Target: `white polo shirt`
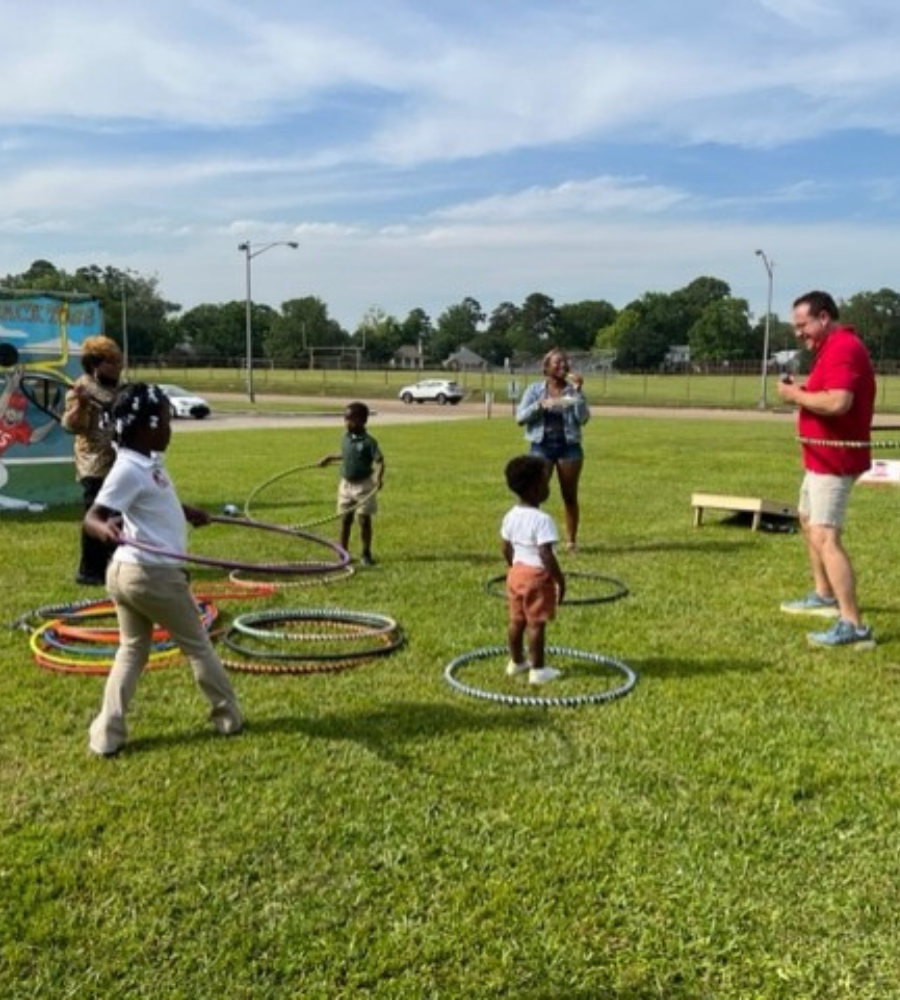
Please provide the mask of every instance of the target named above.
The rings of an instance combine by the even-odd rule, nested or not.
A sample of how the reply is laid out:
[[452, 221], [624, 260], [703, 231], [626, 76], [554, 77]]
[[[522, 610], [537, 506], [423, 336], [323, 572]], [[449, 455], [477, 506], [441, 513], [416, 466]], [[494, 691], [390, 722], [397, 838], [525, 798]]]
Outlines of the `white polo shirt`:
[[[126, 537], [176, 553], [185, 553], [187, 544], [187, 523], [182, 506], [164, 466], [162, 454], [155, 453], [149, 457], [126, 447], [119, 447], [115, 462], [96, 498], [96, 503], [122, 513], [124, 524], [123, 531]], [[118, 546], [113, 556], [113, 561], [149, 565], [181, 565], [181, 560], [137, 548], [126, 543]]]
[[538, 508], [516, 504], [505, 516], [501, 525], [501, 537], [513, 545], [513, 562], [538, 567], [543, 565], [539, 550], [542, 544], [555, 544], [559, 542], [558, 530], [552, 517]]

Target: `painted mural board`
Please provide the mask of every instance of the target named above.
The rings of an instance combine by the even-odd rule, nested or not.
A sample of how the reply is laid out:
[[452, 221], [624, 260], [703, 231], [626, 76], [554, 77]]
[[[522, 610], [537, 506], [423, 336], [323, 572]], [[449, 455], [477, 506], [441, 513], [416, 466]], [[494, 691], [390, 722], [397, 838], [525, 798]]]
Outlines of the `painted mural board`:
[[83, 339], [103, 333], [103, 315], [100, 301], [92, 297], [72, 294], [0, 290], [0, 512], [15, 510], [39, 511], [51, 506], [74, 502], [82, 495], [74, 476], [73, 437], [60, 426], [67, 388], [81, 373], [80, 356]]

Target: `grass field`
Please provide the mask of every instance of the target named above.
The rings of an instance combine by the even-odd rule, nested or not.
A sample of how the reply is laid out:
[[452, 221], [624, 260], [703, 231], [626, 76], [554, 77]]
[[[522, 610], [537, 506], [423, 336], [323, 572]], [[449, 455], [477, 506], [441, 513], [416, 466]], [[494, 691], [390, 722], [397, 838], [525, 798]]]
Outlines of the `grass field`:
[[[120, 758], [97, 761], [86, 750], [86, 728], [99, 703], [103, 679], [42, 672], [31, 661], [26, 633], [4, 630], [0, 652], [0, 996], [7, 998], [415, 998], [872, 1000], [900, 996], [900, 952], [896, 922], [900, 861], [898, 597], [891, 553], [899, 491], [858, 486], [847, 541], [859, 569], [861, 598], [880, 645], [870, 653], [813, 651], [804, 642], [811, 622], [780, 615], [777, 603], [809, 589], [800, 538], [752, 531], [712, 512], [702, 528], [693, 529], [689, 498], [694, 489], [794, 500], [800, 465], [791, 430], [770, 422], [607, 418], [599, 410], [587, 430], [581, 553], [561, 558], [566, 569], [614, 575], [628, 585], [630, 596], [614, 603], [561, 608], [550, 642], [621, 658], [641, 675], [634, 692], [609, 704], [572, 709], [521, 709], [461, 696], [442, 680], [443, 666], [463, 652], [504, 642], [505, 604], [484, 591], [485, 580], [502, 571], [496, 531], [509, 502], [501, 468], [523, 445], [511, 420], [372, 427], [386, 454], [388, 473], [374, 540], [379, 564], [334, 584], [287, 589], [263, 601], [221, 603], [222, 615], [265, 608], [333, 607], [380, 612], [400, 620], [409, 642], [392, 656], [334, 676], [234, 675], [249, 724], [243, 735], [226, 741], [206, 729], [202, 703], [184, 666], [145, 675], [131, 715], [131, 741]], [[333, 451], [340, 427], [330, 429], [177, 433], [168, 460], [183, 499], [217, 511], [275, 473]], [[77, 558], [78, 511], [56, 510], [41, 516], [2, 516], [5, 620], [38, 606], [87, 596], [70, 582]], [[294, 523], [330, 511], [336, 472], [303, 471], [272, 490], [257, 514]], [[213, 525], [193, 535], [193, 551], [232, 558], [269, 558], [258, 532]], [[466, 678], [498, 692], [521, 692], [496, 659], [473, 665]], [[608, 683], [585, 667], [554, 685], [557, 694]], [[292, 559], [304, 546], [285, 541], [280, 556]], [[547, 510], [562, 516], [556, 489]]]

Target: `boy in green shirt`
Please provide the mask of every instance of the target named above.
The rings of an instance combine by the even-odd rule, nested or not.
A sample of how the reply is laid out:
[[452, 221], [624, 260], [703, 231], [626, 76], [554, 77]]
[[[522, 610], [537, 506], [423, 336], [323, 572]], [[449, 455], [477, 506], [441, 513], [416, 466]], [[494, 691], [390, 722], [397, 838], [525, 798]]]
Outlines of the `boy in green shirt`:
[[341, 518], [340, 546], [348, 552], [353, 520], [358, 516], [362, 548], [361, 563], [368, 566], [375, 564], [371, 549], [373, 533], [372, 517], [377, 511], [377, 493], [383, 486], [385, 464], [377, 441], [366, 430], [369, 411], [367, 404], [358, 401], [348, 404], [343, 415], [347, 433], [343, 436], [341, 453], [326, 456], [318, 463], [322, 466], [341, 462], [341, 478], [338, 490], [337, 508]]

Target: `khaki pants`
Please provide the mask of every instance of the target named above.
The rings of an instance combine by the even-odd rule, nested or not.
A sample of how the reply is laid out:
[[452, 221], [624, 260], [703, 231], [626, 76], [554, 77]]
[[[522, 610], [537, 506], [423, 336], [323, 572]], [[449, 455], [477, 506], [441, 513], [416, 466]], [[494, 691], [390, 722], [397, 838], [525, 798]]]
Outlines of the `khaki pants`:
[[184, 569], [179, 566], [150, 566], [111, 562], [107, 572], [107, 587], [116, 604], [120, 636], [120, 643], [106, 685], [101, 710], [90, 726], [90, 749], [97, 754], [111, 754], [121, 749], [127, 738], [126, 713], [151, 651], [154, 623], [162, 626], [188, 658], [197, 684], [211, 707], [210, 720], [221, 734], [226, 735], [241, 731], [243, 721], [236, 697], [228, 676], [201, 621]]

